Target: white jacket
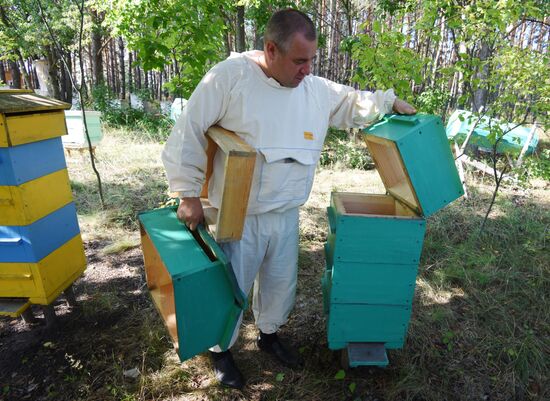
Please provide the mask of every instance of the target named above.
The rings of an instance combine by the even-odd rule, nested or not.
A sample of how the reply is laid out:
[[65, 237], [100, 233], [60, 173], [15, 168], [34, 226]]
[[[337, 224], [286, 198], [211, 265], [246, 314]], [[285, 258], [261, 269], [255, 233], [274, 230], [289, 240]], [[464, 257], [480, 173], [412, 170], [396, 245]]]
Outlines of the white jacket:
[[[212, 68], [201, 80], [176, 123], [163, 151], [162, 158], [167, 174], [170, 190], [182, 197], [198, 197], [205, 178], [207, 160], [205, 151], [207, 144], [204, 134], [210, 126], [217, 124], [234, 132], [258, 151], [247, 214], [255, 214], [278, 210], [283, 211], [303, 204], [309, 197], [316, 165], [320, 155], [328, 127], [347, 128], [369, 125], [391, 111], [395, 97], [393, 90], [372, 92], [360, 91], [309, 74], [296, 88], [283, 87], [275, 80], [266, 76], [255, 60], [261, 53], [253, 51], [240, 54], [235, 54]], [[209, 184], [209, 200], [214, 207], [219, 207], [221, 199], [221, 186], [219, 181], [224, 169], [221, 157], [215, 157], [213, 174]]]

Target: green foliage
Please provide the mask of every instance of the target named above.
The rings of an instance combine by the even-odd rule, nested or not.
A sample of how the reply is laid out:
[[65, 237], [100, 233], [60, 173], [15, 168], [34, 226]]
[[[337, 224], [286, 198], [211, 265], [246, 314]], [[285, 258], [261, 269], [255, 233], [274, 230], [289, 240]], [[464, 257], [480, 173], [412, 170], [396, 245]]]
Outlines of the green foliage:
[[342, 369], [335, 374], [334, 379], [337, 380], [343, 380], [346, 376], [346, 372]]
[[177, 71], [177, 76], [164, 86], [172, 93], [180, 97], [188, 98], [202, 77], [210, 67], [224, 56], [223, 37], [226, 28], [223, 19], [222, 10], [230, 8], [233, 2], [228, 1], [162, 0], [155, 0], [140, 2], [127, 0], [116, 4], [115, 8], [109, 13], [107, 22], [113, 27], [113, 34], [125, 37], [130, 48], [136, 50], [139, 55], [139, 62], [145, 70], [161, 69], [168, 65], [174, 65]]
[[[50, 51], [53, 45], [50, 35], [41, 17], [37, 4], [35, 0], [4, 0], [0, 6], [5, 18], [0, 18], [0, 59], [9, 59], [16, 60], [18, 51], [24, 57], [46, 56]], [[39, 0], [55, 37], [65, 49], [70, 49], [74, 48], [78, 28], [74, 22], [77, 18], [78, 12], [76, 5], [71, 0], [63, 0], [53, 1]]]
[[353, 80], [362, 87], [382, 89], [394, 88], [401, 98], [408, 100], [412, 100], [411, 82], [419, 83], [421, 79], [421, 72], [423, 64], [422, 57], [409, 48], [405, 47], [408, 37], [398, 31], [393, 31], [385, 28], [379, 21], [375, 20], [372, 25], [372, 34], [361, 34], [355, 39], [346, 39], [353, 41], [352, 48], [353, 57], [357, 60], [357, 67]]
[[442, 90], [438, 88], [430, 88], [420, 94], [416, 99], [415, 105], [417, 106], [419, 111], [430, 114], [442, 115], [444, 113], [446, 104], [450, 99], [450, 92]]
[[550, 182], [550, 148], [542, 150], [539, 155], [535, 155], [527, 158], [524, 160], [523, 165], [519, 168], [518, 175], [524, 183], [528, 183], [532, 179], [536, 178], [540, 178]]
[[162, 115], [152, 114], [145, 111], [133, 108], [123, 107], [115, 101], [115, 97], [108, 89], [106, 85], [99, 85], [94, 87], [92, 93], [91, 108], [102, 113], [102, 121], [112, 127], [117, 128], [125, 128], [127, 132], [132, 133], [131, 136], [138, 136], [142, 139], [148, 139], [154, 141], [166, 141], [174, 122], [166, 116]]
[[330, 167], [337, 165], [341, 167], [348, 168], [361, 169], [365, 170], [372, 166], [372, 161], [369, 156], [366, 148], [362, 143], [358, 144], [354, 138], [350, 138], [346, 131], [330, 129], [326, 139], [325, 144], [320, 157], [320, 165]]

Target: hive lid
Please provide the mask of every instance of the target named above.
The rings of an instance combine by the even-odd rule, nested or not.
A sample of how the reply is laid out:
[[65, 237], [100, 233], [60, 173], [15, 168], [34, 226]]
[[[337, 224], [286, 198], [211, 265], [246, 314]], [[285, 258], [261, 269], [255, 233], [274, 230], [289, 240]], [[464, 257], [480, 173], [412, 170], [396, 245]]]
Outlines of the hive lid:
[[57, 110], [70, 109], [71, 105], [61, 101], [36, 94], [31, 90], [17, 89], [12, 90], [0, 90], [0, 113], [5, 114], [28, 112], [48, 111]]
[[366, 142], [375, 164], [388, 193], [414, 210], [420, 215], [428, 216], [434, 213], [463, 194], [463, 190], [441, 119], [437, 116], [417, 114], [412, 116], [388, 115], [380, 122], [364, 130]]

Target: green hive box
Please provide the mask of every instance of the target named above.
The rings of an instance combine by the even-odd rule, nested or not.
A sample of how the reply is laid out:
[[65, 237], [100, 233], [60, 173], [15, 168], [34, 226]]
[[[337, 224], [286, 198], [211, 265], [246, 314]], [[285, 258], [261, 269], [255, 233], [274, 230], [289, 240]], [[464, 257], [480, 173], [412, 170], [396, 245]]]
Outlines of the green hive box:
[[327, 333], [329, 349], [347, 349], [350, 366], [388, 364], [385, 350], [403, 347], [410, 318], [417, 272], [426, 226], [425, 217], [431, 215], [462, 195], [463, 191], [441, 120], [437, 117], [428, 115], [389, 116], [365, 131], [365, 139], [378, 171], [387, 190], [387, 194], [332, 193], [328, 210], [329, 234], [325, 245], [326, 269], [322, 281], [325, 312], [327, 316]]
[[179, 357], [183, 361], [205, 351], [212, 346], [218, 345], [227, 349], [240, 314], [246, 307], [246, 297], [239, 288], [228, 260], [216, 243], [202, 227], [195, 233], [190, 232], [177, 218], [175, 206], [146, 212], [140, 214], [142, 246], [148, 287], [154, 303], [163, 319], [172, 338]]
[[[89, 146], [86, 137], [82, 115], [82, 111], [78, 110], [67, 110], [64, 112], [67, 128], [67, 135], [62, 137], [62, 141], [65, 148], [85, 148]], [[95, 148], [99, 143], [103, 137], [100, 118], [101, 117], [101, 113], [97, 111], [86, 111], [86, 124], [92, 147]]]

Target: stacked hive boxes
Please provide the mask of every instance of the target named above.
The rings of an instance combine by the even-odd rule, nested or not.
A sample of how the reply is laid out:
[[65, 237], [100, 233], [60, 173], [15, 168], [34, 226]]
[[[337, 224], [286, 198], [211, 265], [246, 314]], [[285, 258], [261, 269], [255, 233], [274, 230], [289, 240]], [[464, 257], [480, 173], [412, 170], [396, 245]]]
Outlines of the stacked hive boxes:
[[418, 115], [414, 116], [391, 116], [367, 130], [365, 140], [387, 191], [385, 195], [346, 193], [333, 193], [328, 211], [329, 233], [325, 248], [327, 268], [322, 279], [329, 348], [347, 350], [350, 365], [387, 365], [386, 349], [402, 348], [404, 342], [410, 317], [416, 277], [426, 225], [425, 218], [462, 195], [463, 191], [441, 120], [435, 116]]
[[69, 286], [85, 270], [86, 262], [81, 239], [60, 137], [67, 133], [63, 111], [71, 105], [36, 95], [30, 91], [15, 90], [11, 91], [0, 91], [0, 303], [3, 307], [11, 304], [5, 300], [18, 299], [15, 309], [2, 309], [0, 313], [18, 315], [31, 303], [47, 305]]

